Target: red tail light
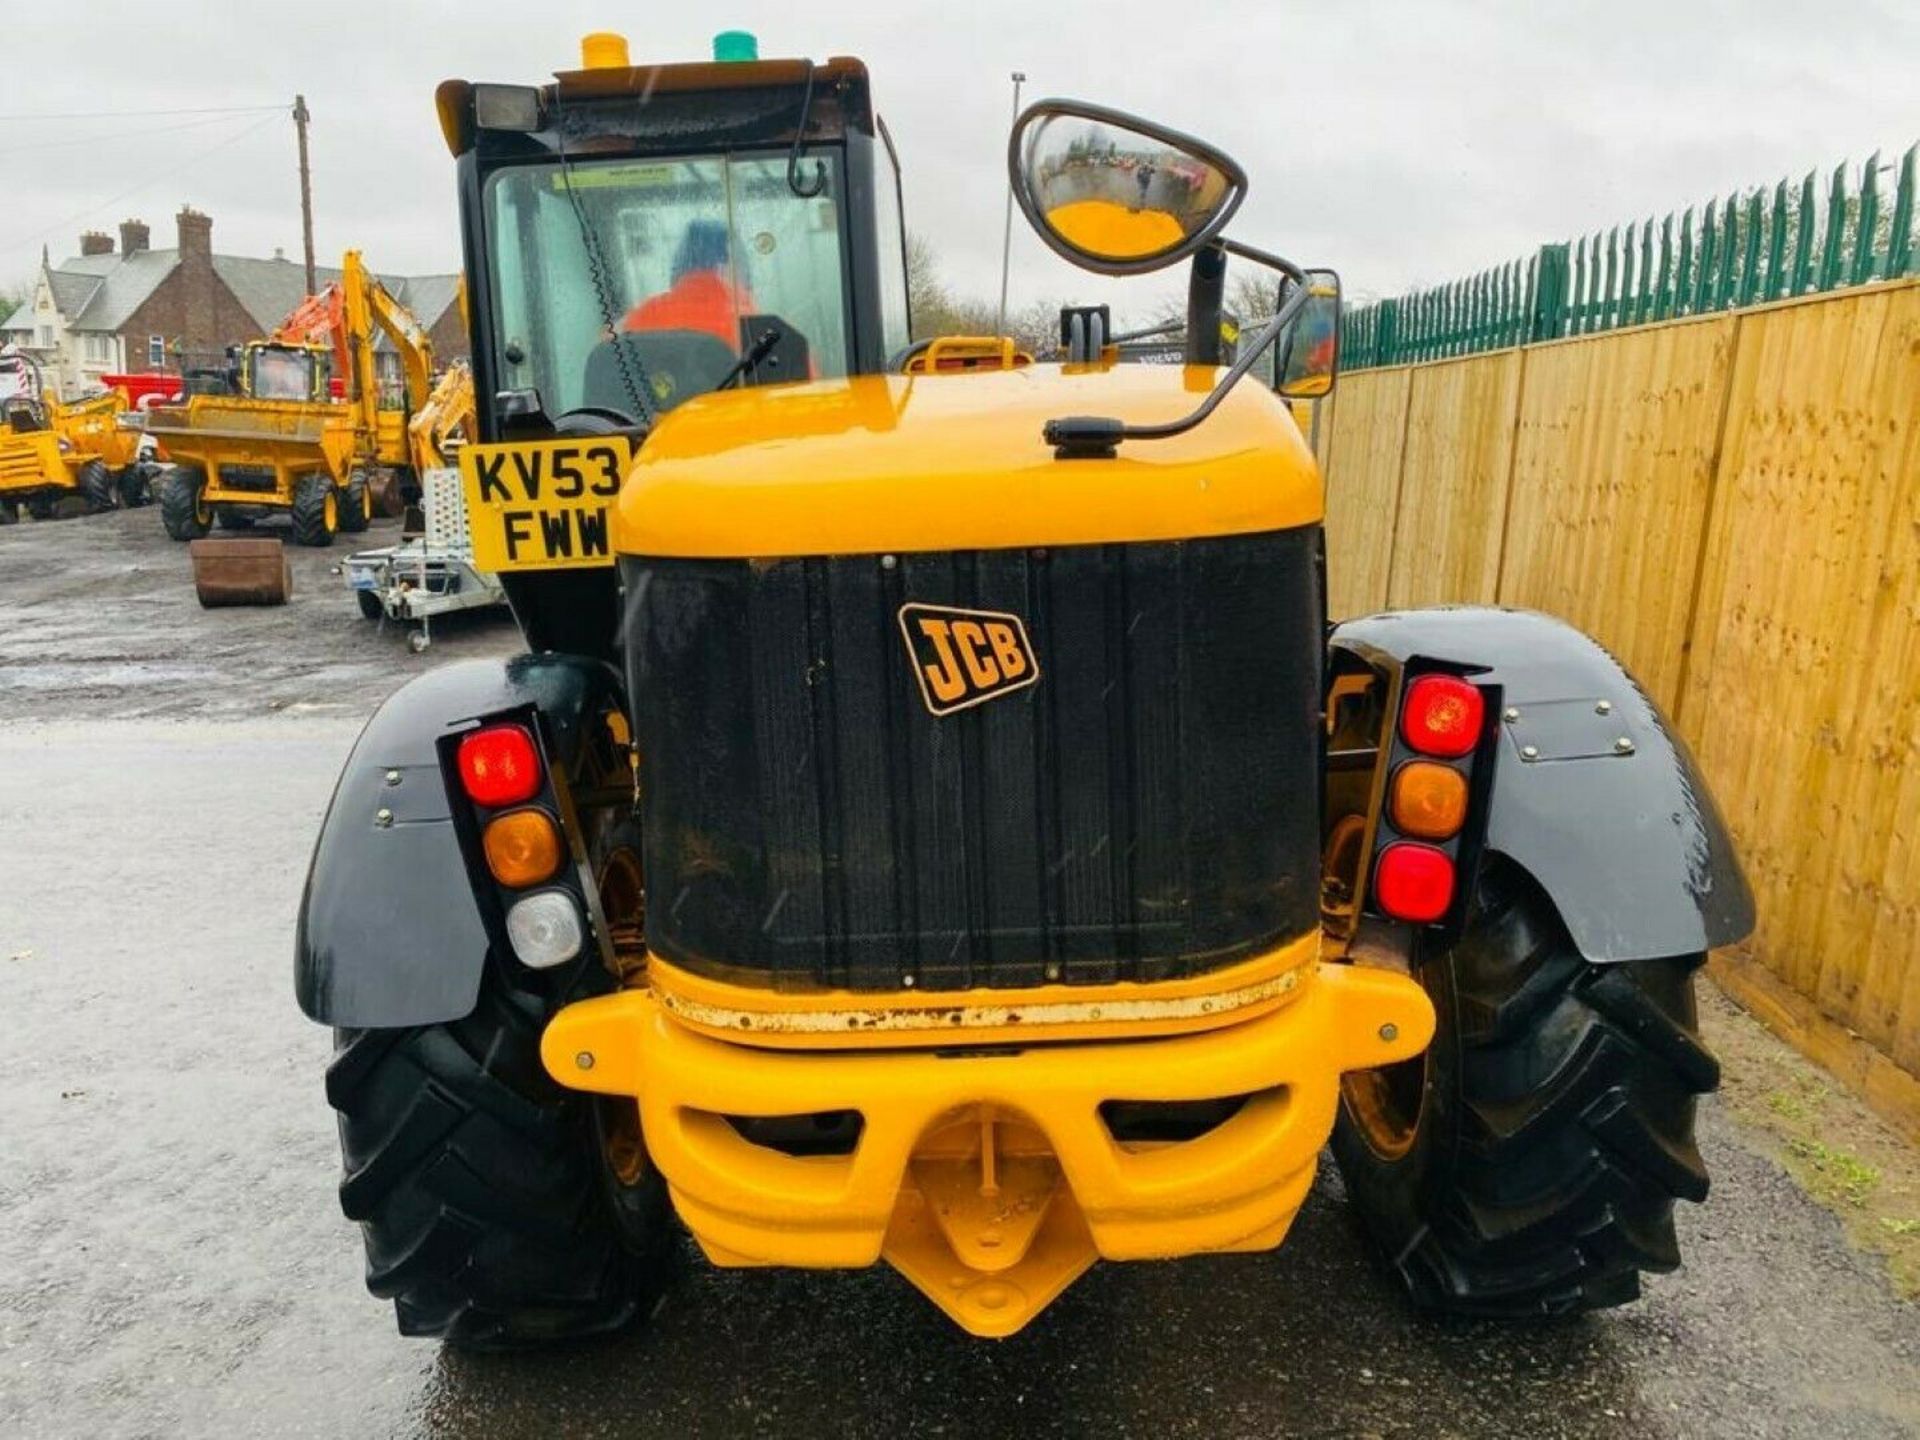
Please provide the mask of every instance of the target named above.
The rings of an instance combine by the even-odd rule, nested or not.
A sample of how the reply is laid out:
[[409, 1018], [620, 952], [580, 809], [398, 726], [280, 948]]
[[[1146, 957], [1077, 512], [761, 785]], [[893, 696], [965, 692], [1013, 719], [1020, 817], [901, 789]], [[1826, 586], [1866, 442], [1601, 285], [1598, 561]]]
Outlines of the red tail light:
[[1446, 758], [1458, 758], [1473, 752], [1484, 728], [1485, 702], [1480, 689], [1451, 675], [1427, 675], [1414, 680], [1408, 687], [1402, 709], [1401, 734], [1407, 746], [1422, 754]]
[[457, 763], [462, 785], [470, 799], [489, 808], [517, 804], [535, 797], [542, 785], [542, 769], [532, 737], [522, 725], [492, 725], [464, 736], [458, 748]]
[[1444, 852], [1429, 846], [1402, 842], [1389, 845], [1381, 854], [1376, 868], [1373, 893], [1377, 904], [1394, 919], [1426, 925], [1445, 916], [1452, 906], [1456, 880], [1455, 864]]

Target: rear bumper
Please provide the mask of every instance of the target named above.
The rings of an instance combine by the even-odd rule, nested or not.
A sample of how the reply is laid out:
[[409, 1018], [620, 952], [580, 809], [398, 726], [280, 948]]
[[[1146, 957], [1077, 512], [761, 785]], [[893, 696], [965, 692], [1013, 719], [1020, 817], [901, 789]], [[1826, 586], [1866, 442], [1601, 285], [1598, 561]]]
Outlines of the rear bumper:
[[[545, 1067], [565, 1086], [637, 1099], [648, 1148], [689, 1228], [716, 1264], [859, 1268], [885, 1257], [974, 1334], [1012, 1334], [1097, 1258], [1124, 1260], [1276, 1246], [1303, 1200], [1335, 1117], [1340, 1073], [1417, 1056], [1433, 1033], [1432, 1005], [1414, 981], [1386, 971], [1322, 964], [1282, 1008], [1213, 1030], [1158, 1039], [1041, 1046], [1012, 1053], [904, 1051], [787, 1053], [704, 1037], [672, 1017], [648, 990], [632, 990], [567, 1006], [550, 1024], [541, 1042]], [[1192, 1140], [1152, 1145], [1117, 1141], [1100, 1116], [1104, 1101], [1195, 1101], [1249, 1096], [1226, 1122]], [[848, 1155], [797, 1157], [747, 1141], [727, 1117], [789, 1116], [831, 1111], [859, 1112], [861, 1134]]]

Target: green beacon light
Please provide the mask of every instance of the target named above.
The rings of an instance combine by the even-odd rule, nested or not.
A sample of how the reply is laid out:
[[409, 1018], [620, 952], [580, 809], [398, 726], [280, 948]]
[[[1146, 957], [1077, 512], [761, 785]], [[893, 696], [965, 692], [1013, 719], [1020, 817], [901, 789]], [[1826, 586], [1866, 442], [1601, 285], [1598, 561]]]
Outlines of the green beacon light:
[[753, 33], [741, 30], [727, 30], [715, 35], [712, 42], [713, 58], [716, 62], [726, 63], [755, 61], [759, 59], [757, 40]]

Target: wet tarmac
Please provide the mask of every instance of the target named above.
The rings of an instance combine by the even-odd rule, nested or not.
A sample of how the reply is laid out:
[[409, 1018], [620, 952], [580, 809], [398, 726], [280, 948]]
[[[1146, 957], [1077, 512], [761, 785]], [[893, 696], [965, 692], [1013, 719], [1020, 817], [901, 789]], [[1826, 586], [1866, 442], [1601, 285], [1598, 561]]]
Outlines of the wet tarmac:
[[[195, 597], [188, 548], [164, 534], [157, 506], [90, 517], [0, 527], [0, 720], [70, 716], [224, 718], [284, 712], [363, 716], [413, 670], [441, 660], [511, 650], [518, 636], [504, 607], [456, 614], [433, 621], [430, 651], [417, 657], [407, 650], [407, 626], [364, 620], [343, 578], [329, 572], [352, 552], [396, 543], [399, 522], [379, 519], [365, 535], [341, 535], [330, 548], [284, 547], [293, 571], [292, 600], [285, 606], [204, 611]], [[259, 536], [286, 535], [284, 523], [268, 520], [252, 532]]]
[[420, 658], [362, 621], [317, 552], [297, 552], [296, 604], [283, 610], [206, 615], [193, 603], [183, 550], [127, 529], [159, 525], [151, 511], [0, 533], [0, 1435], [21, 1436], [1146, 1436], [1920, 1436], [1920, 1307], [1894, 1298], [1879, 1260], [1849, 1250], [1836, 1219], [1809, 1199], [1717, 1099], [1705, 1103], [1701, 1140], [1716, 1186], [1706, 1207], [1682, 1207], [1683, 1273], [1653, 1279], [1642, 1303], [1597, 1317], [1517, 1329], [1412, 1316], [1364, 1251], [1329, 1167], [1285, 1248], [1268, 1256], [1096, 1268], [1024, 1334], [1000, 1345], [966, 1339], [893, 1273], [720, 1272], [691, 1257], [647, 1326], [603, 1344], [535, 1356], [475, 1358], [396, 1336], [388, 1307], [363, 1291], [359, 1236], [337, 1211], [338, 1153], [321, 1083], [330, 1037], [298, 1015], [291, 996], [292, 925], [313, 834], [360, 717], [411, 671], [451, 653], [509, 647], [505, 625], [472, 625]]

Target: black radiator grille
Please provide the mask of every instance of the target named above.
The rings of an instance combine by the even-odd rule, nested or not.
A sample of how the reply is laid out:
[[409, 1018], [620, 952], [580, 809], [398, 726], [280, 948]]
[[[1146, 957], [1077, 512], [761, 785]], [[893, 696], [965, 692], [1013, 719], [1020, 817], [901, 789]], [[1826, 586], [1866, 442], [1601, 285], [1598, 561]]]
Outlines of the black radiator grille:
[[[1173, 978], [1220, 966], [1317, 925], [1318, 777], [1316, 735], [1322, 638], [1318, 527], [1201, 541], [757, 562], [623, 559], [629, 674], [642, 767], [649, 945], [680, 964], [757, 983], [881, 990]], [[1040, 682], [942, 717], [928, 711], [897, 616], [906, 602], [1010, 613], [1022, 618], [1040, 667]]]

